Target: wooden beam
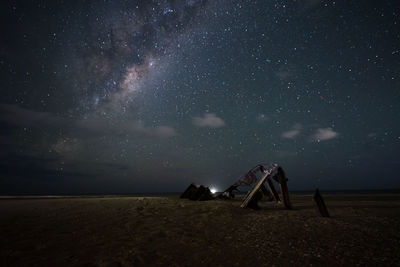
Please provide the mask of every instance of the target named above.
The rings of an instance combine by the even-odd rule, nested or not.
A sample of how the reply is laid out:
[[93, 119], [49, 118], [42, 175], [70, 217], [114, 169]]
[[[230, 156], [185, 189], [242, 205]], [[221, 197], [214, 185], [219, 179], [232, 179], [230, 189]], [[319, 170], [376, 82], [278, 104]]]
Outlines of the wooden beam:
[[274, 198], [271, 192], [266, 189], [265, 184], [262, 184], [261, 187], [260, 186], [262, 192], [264, 196], [268, 198], [268, 201], [273, 201], [274, 199]]
[[268, 185], [268, 187], [274, 198], [277, 203], [278, 201], [279, 203], [280, 199], [279, 195], [275, 188], [271, 179], [267, 179], [267, 181], [266, 181]]
[[247, 207], [251, 199], [255, 196], [256, 192], [260, 189], [261, 185], [266, 181], [269, 174], [270, 174], [267, 170], [263, 175], [259, 181], [256, 185], [250, 192], [246, 197], [242, 203], [241, 206], [243, 208]]
[[289, 197], [289, 193], [287, 184], [286, 180], [282, 180], [280, 183], [280, 185], [283, 201], [286, 209], [290, 209], [292, 208]]

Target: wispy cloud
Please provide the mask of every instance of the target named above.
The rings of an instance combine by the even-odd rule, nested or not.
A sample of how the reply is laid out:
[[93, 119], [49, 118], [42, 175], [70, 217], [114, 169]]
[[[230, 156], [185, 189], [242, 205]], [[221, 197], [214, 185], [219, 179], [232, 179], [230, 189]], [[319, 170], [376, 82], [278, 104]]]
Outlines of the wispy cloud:
[[318, 142], [333, 139], [337, 137], [338, 137], [339, 133], [334, 131], [332, 128], [328, 127], [329, 128], [318, 128], [314, 134], [311, 137], [312, 140]]
[[296, 138], [300, 133], [300, 130], [291, 130], [287, 131], [283, 133], [282, 132], [282, 136], [283, 138], [292, 139]]
[[0, 121], [19, 127], [30, 127], [50, 129], [65, 128], [67, 133], [68, 131], [71, 136], [78, 136], [82, 138], [86, 138], [106, 134], [115, 135], [132, 134], [148, 138], [166, 138], [174, 136], [177, 134], [174, 128], [164, 125], [152, 127], [145, 126], [142, 122], [134, 121], [127, 124], [119, 124], [111, 123], [107, 120], [97, 115], [87, 115], [76, 120], [67, 119], [49, 112], [40, 112], [24, 108], [14, 105], [4, 104], [0, 104]]
[[146, 126], [141, 122], [137, 121], [126, 124], [110, 124], [109, 121], [97, 116], [94, 116], [89, 118], [87, 117], [80, 120], [76, 122], [76, 126], [82, 130], [83, 130], [89, 135], [95, 135], [114, 134], [119, 135], [132, 134], [137, 135], [142, 137], [153, 138], [166, 138], [178, 135], [173, 127], [162, 125], [163, 126], [150, 127]]
[[64, 119], [53, 114], [52, 113], [35, 111], [17, 106], [17, 105], [4, 104], [0, 104], [0, 120], [9, 124], [22, 127], [43, 127], [51, 125], [59, 125], [63, 123]]
[[207, 113], [202, 117], [194, 117], [193, 120], [193, 124], [198, 127], [202, 127], [219, 128], [225, 126], [225, 123], [222, 118], [218, 117], [213, 113]]
[[149, 127], [145, 127], [144, 125], [140, 124], [136, 124], [126, 130], [130, 130], [134, 133], [139, 133], [143, 135], [148, 137], [161, 138], [166, 138], [171, 137], [177, 135], [177, 134], [174, 128], [169, 126], [165, 126]]
[[289, 139], [294, 139], [301, 133], [302, 125], [298, 123], [295, 123], [290, 130], [283, 132], [281, 136], [284, 138]]
[[263, 114], [258, 114], [256, 118], [258, 122], [262, 122], [270, 120], [269, 119], [269, 117], [267, 115]]

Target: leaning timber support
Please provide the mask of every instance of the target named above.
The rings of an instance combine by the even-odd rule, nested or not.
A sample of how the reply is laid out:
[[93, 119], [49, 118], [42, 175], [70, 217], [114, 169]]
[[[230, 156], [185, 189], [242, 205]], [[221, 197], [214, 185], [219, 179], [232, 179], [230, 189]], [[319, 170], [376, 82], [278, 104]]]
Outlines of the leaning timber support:
[[267, 179], [266, 181], [269, 189], [273, 196], [276, 202], [280, 202], [280, 198], [278, 193], [274, 186], [272, 181], [271, 179]]
[[263, 175], [256, 185], [249, 193], [244, 200], [241, 205], [242, 208], [244, 208], [248, 207], [249, 203], [260, 189], [261, 185], [263, 185], [263, 184], [268, 177], [270, 173], [267, 171], [263, 173]]
[[278, 170], [278, 174], [275, 178], [279, 183], [280, 185], [282, 196], [285, 208], [287, 209], [291, 209], [292, 207], [289, 196], [289, 193], [287, 183], [288, 180], [282, 168], [279, 168]]
[[274, 199], [274, 198], [271, 192], [267, 190], [264, 184], [261, 185], [261, 190], [264, 196], [268, 198], [268, 201], [273, 201]]
[[317, 205], [319, 211], [322, 217], [330, 217], [329, 213], [326, 206], [322, 196], [320, 193], [319, 189], [317, 188], [315, 191], [313, 198], [315, 202]]
[[285, 208], [287, 209], [291, 209], [292, 208], [291, 203], [289, 197], [289, 193], [287, 183], [287, 181], [282, 181], [280, 184], [282, 195], [283, 200]]

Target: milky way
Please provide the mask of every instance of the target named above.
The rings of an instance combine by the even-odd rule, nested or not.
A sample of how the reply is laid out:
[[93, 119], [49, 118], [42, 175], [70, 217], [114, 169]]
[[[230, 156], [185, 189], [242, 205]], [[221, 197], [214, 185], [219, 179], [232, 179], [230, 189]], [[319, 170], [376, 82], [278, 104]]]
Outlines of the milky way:
[[86, 14], [75, 18], [74, 24], [78, 24], [80, 29], [72, 28], [67, 30], [66, 35], [75, 40], [77, 32], [82, 39], [72, 47], [72, 66], [76, 71], [75, 76], [79, 79], [76, 90], [83, 90], [87, 95], [82, 104], [88, 109], [97, 108], [100, 102], [116, 102], [125, 109], [132, 105], [137, 96], [144, 88], [143, 84], [158, 72], [167, 67], [170, 60], [176, 58], [176, 48], [181, 46], [180, 41], [188, 42], [191, 37], [190, 31], [195, 27], [194, 23], [200, 23], [198, 13], [205, 9], [206, 1], [162, 1], [152, 2], [134, 1], [126, 3], [98, 3], [88, 6], [78, 7]]
[[81, 1], [77, 3], [50, 1], [5, 1], [1, 3], [0, 87], [2, 91], [0, 105], [0, 176], [0, 194], [121, 193], [181, 191], [191, 182], [206, 184], [218, 189], [228, 186], [250, 168], [259, 163], [276, 162], [284, 168], [289, 178], [289, 189], [365, 189], [400, 188], [398, 174], [400, 163], [396, 156], [400, 148], [399, 53], [400, 36], [397, 31], [400, 9], [396, 1], [362, 2], [305, 0], [289, 1], [227, 1], [178, 0], [174, 1]]

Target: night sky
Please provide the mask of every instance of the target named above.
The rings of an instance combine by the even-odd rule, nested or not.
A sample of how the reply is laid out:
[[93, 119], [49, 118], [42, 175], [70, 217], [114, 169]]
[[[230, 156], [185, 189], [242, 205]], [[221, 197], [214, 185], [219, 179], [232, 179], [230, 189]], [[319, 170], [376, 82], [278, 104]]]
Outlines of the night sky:
[[0, 1], [0, 90], [0, 194], [54, 194], [179, 192], [193, 182], [224, 189], [258, 163], [276, 162], [282, 166], [288, 177], [290, 190], [311, 190], [318, 186], [325, 190], [354, 189], [387, 189], [400, 188], [400, 42], [399, 25], [400, 5], [398, 1], [329, 1], [309, 0], [275, 1], [214, 1], [192, 0], [158, 1]]

